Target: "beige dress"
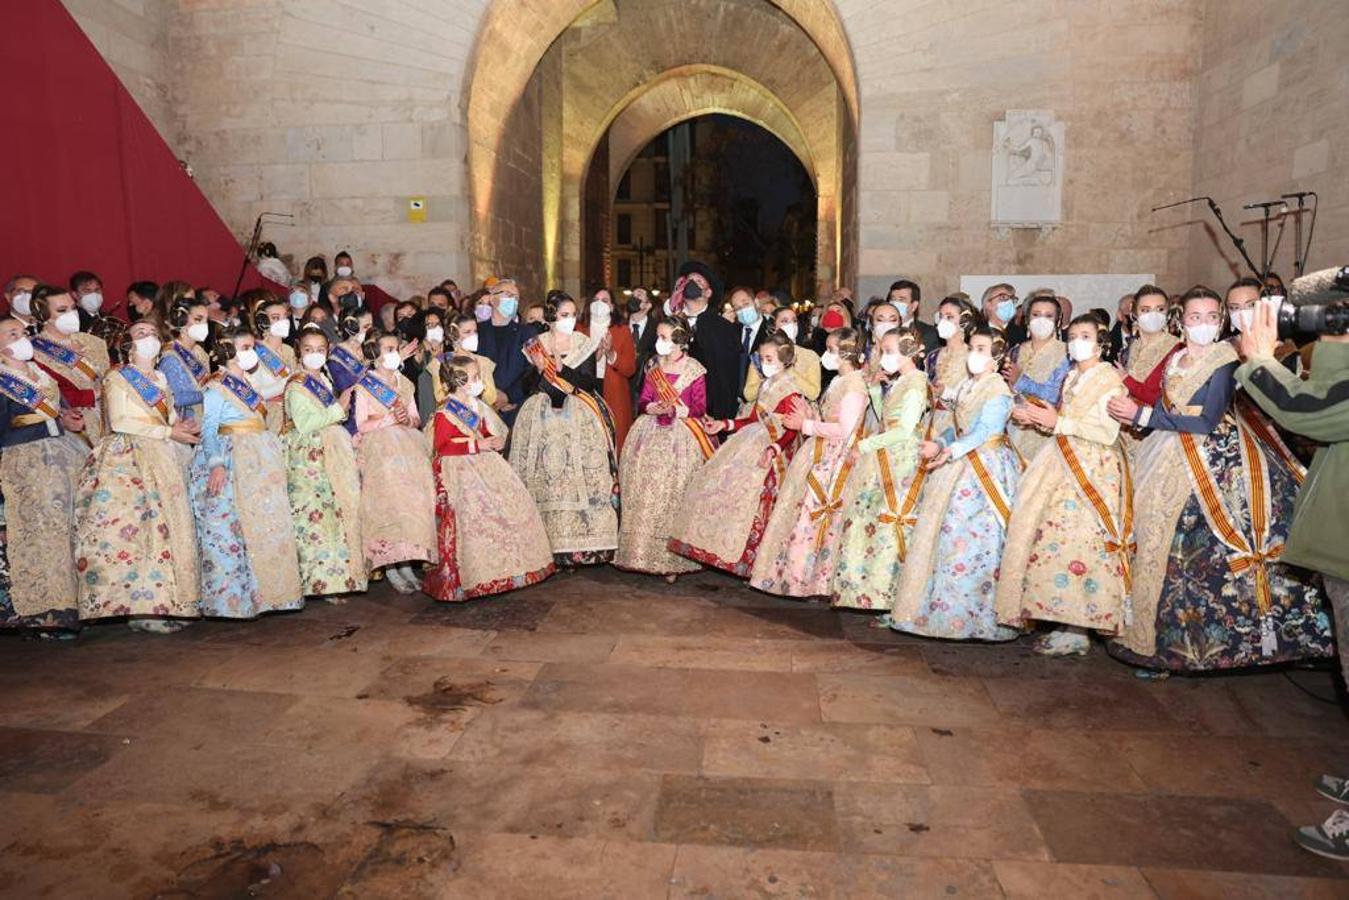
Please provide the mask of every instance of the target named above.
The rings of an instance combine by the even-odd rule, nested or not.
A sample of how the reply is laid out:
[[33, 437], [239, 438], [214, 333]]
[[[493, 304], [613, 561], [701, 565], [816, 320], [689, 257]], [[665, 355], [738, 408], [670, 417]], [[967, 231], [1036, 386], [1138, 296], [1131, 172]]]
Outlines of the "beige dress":
[[930, 416], [931, 432], [940, 435], [953, 424], [952, 410], [960, 384], [968, 377], [966, 362], [968, 347], [963, 344], [943, 347], [929, 355], [927, 359], [929, 381], [942, 385], [943, 394], [934, 397]]
[[356, 385], [354, 405], [357, 431], [356, 443], [357, 459], [361, 475], [361, 530], [369, 569], [411, 562], [434, 562], [437, 558], [434, 481], [427, 439], [419, 429], [414, 387], [408, 379], [398, 373], [395, 392], [408, 411], [410, 425], [398, 425], [390, 408], [375, 398], [364, 379]]
[[999, 622], [1022, 628], [1030, 619], [1090, 628], [1112, 636], [1122, 627], [1127, 607], [1132, 523], [1130, 483], [1125, 476], [1125, 457], [1118, 441], [1119, 423], [1106, 412], [1108, 400], [1125, 394], [1120, 376], [1111, 365], [1099, 363], [1083, 373], [1075, 369], [1065, 379], [1054, 436], [1031, 461], [1020, 481], [1004, 548], [995, 601]]
[[[122, 366], [104, 378], [103, 401], [110, 430], [94, 447], [80, 481], [76, 510], [76, 562], [81, 620], [120, 616], [198, 617], [200, 594], [195, 525], [189, 501], [187, 477], [169, 433], [177, 417], [165, 375]], [[158, 402], [150, 403], [128, 381], [140, 375], [158, 390]]]
[[[82, 332], [78, 332], [64, 337], [63, 346], [74, 350], [78, 357], [74, 364], [69, 364], [43, 352], [40, 346], [35, 346], [34, 362], [59, 381], [80, 391], [94, 391], [94, 404], [92, 408], [84, 408], [84, 430], [80, 434], [68, 433], [67, 440], [83, 444], [87, 451], [105, 432], [105, 418], [101, 401], [102, 381], [111, 367], [107, 345], [100, 337]], [[39, 335], [46, 340], [47, 335]]]

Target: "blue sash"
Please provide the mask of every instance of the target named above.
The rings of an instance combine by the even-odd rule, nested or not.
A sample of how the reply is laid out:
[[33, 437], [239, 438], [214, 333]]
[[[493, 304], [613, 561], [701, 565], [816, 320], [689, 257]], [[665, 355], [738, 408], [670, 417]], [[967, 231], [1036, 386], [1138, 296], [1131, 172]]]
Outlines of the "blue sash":
[[444, 408], [446, 412], [456, 417], [471, 429], [480, 432], [482, 417], [472, 409], [451, 396], [445, 401]]
[[219, 384], [234, 396], [253, 412], [261, 414], [261, 409], [263, 405], [263, 401], [259, 393], [243, 380], [226, 372], [219, 380]]
[[36, 352], [65, 367], [77, 370], [92, 380], [97, 380], [99, 376], [97, 370], [83, 358], [81, 354], [72, 348], [66, 347], [40, 335], [31, 338], [31, 342]]
[[378, 402], [385, 407], [391, 409], [398, 400], [397, 391], [385, 384], [376, 377], [373, 372], [367, 370], [361, 377], [357, 383], [363, 388]]
[[189, 350], [175, 341], [170, 347], [177, 358], [182, 362], [192, 376], [200, 386], [204, 379], [209, 374], [206, 366]]
[[314, 375], [306, 373], [300, 381], [301, 385], [316, 399], [325, 407], [336, 403], [336, 397], [323, 381]]
[[260, 341], [257, 341], [254, 348], [261, 362], [275, 375], [280, 378], [289, 378], [291, 373], [282, 359], [273, 351]]
[[146, 405], [157, 411], [167, 420], [169, 416], [168, 406], [165, 400], [165, 391], [157, 385], [139, 369], [129, 364], [120, 367], [117, 371]]
[[332, 347], [329, 357], [329, 364], [336, 362], [354, 379], [359, 377], [366, 369], [363, 362], [355, 357], [350, 351], [340, 345]]
[[0, 375], [0, 394], [21, 405], [55, 419], [59, 416], [59, 411], [42, 393], [38, 386], [11, 372], [3, 371]]

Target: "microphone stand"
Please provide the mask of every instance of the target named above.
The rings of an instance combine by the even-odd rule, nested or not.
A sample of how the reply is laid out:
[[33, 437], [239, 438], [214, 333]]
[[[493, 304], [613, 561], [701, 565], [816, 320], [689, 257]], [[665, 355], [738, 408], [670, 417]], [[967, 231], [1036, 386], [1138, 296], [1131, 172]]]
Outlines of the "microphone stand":
[[231, 295], [232, 299], [237, 297], [249, 264], [257, 248], [260, 238], [263, 221], [265, 216], [274, 216], [282, 218], [295, 218], [290, 214], [263, 212], [258, 215], [249, 243], [246, 248], [238, 277]]
[[1245, 248], [1245, 241], [1233, 232], [1226, 222], [1219, 207], [1211, 197], [1201, 196], [1152, 208], [1152, 212], [1200, 201], [1206, 201], [1213, 215], [1222, 229], [1256, 277], [1263, 279], [1263, 275], [1252, 260]]

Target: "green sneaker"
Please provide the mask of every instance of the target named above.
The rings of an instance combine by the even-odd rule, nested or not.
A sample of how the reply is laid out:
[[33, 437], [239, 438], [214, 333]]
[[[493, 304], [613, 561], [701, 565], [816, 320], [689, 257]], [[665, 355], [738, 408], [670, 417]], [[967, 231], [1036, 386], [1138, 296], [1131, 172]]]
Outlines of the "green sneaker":
[[1294, 836], [1295, 842], [1304, 849], [1321, 856], [1338, 860], [1349, 860], [1349, 811], [1340, 809], [1334, 811], [1326, 821], [1318, 826], [1305, 826], [1298, 829]]
[[1349, 779], [1323, 774], [1316, 779], [1315, 786], [1317, 792], [1326, 798], [1342, 804], [1349, 805]]

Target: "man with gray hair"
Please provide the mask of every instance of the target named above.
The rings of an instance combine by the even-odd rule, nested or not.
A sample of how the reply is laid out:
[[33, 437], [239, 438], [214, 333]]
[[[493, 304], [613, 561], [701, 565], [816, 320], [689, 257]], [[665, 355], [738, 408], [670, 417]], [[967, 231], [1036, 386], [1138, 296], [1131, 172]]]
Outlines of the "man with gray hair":
[[991, 286], [984, 291], [981, 300], [981, 309], [990, 326], [1002, 334], [1008, 347], [1019, 345], [1028, 339], [1028, 333], [1025, 326], [1014, 321], [1017, 313], [1019, 304], [1014, 286], [1006, 283], [999, 283]]
[[37, 333], [37, 326], [32, 316], [30, 302], [32, 290], [38, 285], [37, 279], [27, 275], [14, 275], [5, 285], [4, 293], [7, 307], [11, 315], [23, 323], [26, 332], [30, 336]]

